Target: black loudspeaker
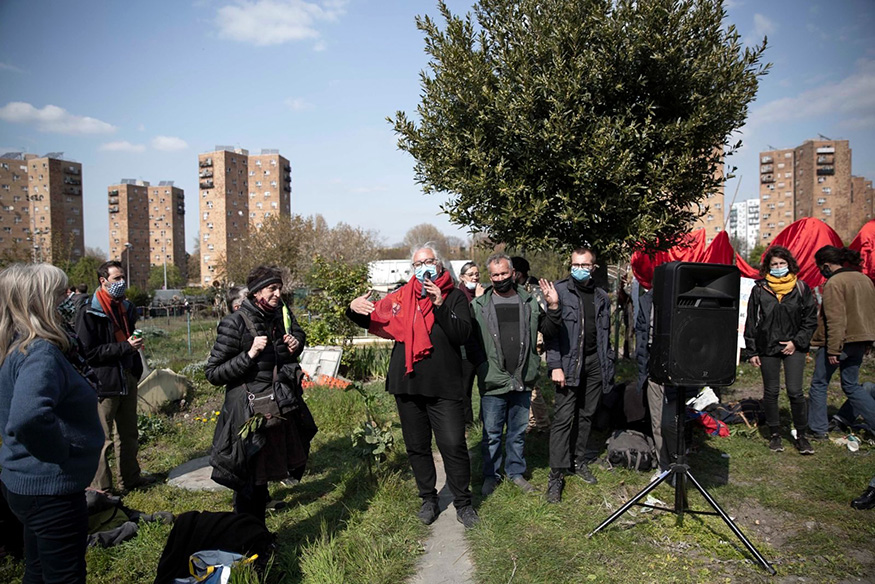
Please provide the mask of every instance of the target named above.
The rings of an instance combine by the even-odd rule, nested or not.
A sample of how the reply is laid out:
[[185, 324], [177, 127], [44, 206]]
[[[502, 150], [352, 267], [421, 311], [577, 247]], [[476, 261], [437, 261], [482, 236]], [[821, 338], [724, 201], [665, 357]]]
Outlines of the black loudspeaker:
[[681, 262], [670, 262], [655, 268], [653, 281], [654, 307], [653, 335], [649, 364], [651, 379], [665, 385], [704, 386], [730, 386], [735, 380], [737, 351], [740, 272], [735, 266], [730, 265]]

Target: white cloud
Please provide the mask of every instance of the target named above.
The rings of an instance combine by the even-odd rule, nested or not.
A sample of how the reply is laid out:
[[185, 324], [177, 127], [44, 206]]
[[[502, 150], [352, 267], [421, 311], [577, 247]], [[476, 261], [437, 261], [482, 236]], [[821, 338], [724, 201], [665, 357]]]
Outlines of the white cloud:
[[791, 97], [771, 101], [752, 111], [748, 125], [760, 125], [783, 122], [791, 120], [821, 117], [827, 113], [840, 115], [843, 119], [840, 123], [844, 126], [851, 127], [858, 123], [868, 123], [872, 118], [875, 111], [875, 61], [863, 60], [857, 62], [857, 70], [851, 75], [833, 84], [824, 84]]
[[755, 13], [753, 19], [753, 29], [744, 39], [744, 44], [748, 46], [752, 46], [760, 44], [765, 36], [769, 36], [775, 33], [777, 29], [777, 27], [771, 19], [759, 13]]
[[127, 141], [116, 141], [114, 142], [104, 143], [99, 148], [100, 151], [120, 152], [142, 152], [147, 148], [141, 144], [134, 144]]
[[311, 109], [315, 106], [302, 98], [289, 98], [284, 101], [285, 106], [294, 111], [298, 111]]
[[116, 127], [97, 119], [85, 116], [74, 115], [57, 106], [48, 105], [39, 110], [29, 103], [21, 102], [11, 102], [0, 108], [0, 119], [12, 123], [35, 124], [40, 132], [45, 132], [67, 134], [102, 134], [116, 132]]
[[1, 62], [0, 63], [0, 71], [9, 71], [17, 73], [22, 73], [23, 71], [19, 68], [7, 63]]
[[164, 151], [176, 151], [188, 148], [188, 144], [183, 140], [177, 137], [163, 136], [157, 136], [150, 142], [153, 149]]
[[221, 38], [263, 46], [281, 44], [288, 42], [319, 38], [320, 34], [316, 27], [320, 22], [333, 21], [345, 13], [346, 0], [322, 0], [322, 2], [307, 2], [303, 0], [237, 0], [236, 4], [219, 7], [215, 21]]

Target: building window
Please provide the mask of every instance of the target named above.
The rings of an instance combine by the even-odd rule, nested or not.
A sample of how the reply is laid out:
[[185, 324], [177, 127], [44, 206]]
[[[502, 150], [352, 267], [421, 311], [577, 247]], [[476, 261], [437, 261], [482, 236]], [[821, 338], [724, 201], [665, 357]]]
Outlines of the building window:
[[831, 208], [824, 208], [822, 211], [823, 214], [827, 216], [831, 216]]
[[829, 187], [823, 187], [822, 190], [823, 193], [828, 195], [831, 194], [831, 188]]

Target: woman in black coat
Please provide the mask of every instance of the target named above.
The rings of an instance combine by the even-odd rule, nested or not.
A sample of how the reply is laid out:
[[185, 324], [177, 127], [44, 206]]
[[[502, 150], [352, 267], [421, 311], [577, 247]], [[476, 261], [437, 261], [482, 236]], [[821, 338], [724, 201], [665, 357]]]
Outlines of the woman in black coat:
[[791, 252], [783, 246], [772, 246], [765, 253], [760, 271], [761, 279], [756, 281], [748, 303], [745, 331], [745, 356], [753, 365], [761, 368], [764, 388], [763, 404], [770, 433], [770, 449], [776, 452], [783, 451], [778, 404], [781, 365], [783, 364], [793, 423], [797, 433], [793, 445], [803, 454], [814, 454], [813, 449], [805, 436], [808, 424], [805, 399], [802, 387], [803, 372], [812, 336], [817, 326], [817, 303], [810, 288], [797, 277], [799, 267]]
[[[225, 317], [218, 326], [218, 335], [205, 369], [206, 378], [213, 384], [226, 386], [226, 395], [214, 436], [210, 461], [213, 468], [213, 480], [234, 489], [234, 510], [238, 513], [249, 513], [264, 522], [266, 506], [269, 499], [267, 482], [286, 479], [292, 474], [299, 478], [308, 454], [308, 440], [303, 440], [289, 412], [297, 407], [300, 394], [298, 357], [305, 346], [305, 334], [291, 313], [287, 312], [288, 328], [284, 321], [284, 307], [281, 302], [282, 276], [278, 267], [260, 266], [251, 271], [247, 279], [249, 294], [238, 310]], [[253, 397], [268, 396], [272, 391], [282, 409], [282, 419], [279, 424], [240, 436], [240, 431], [251, 415], [249, 402]], [[277, 394], [275, 376], [287, 389]]]

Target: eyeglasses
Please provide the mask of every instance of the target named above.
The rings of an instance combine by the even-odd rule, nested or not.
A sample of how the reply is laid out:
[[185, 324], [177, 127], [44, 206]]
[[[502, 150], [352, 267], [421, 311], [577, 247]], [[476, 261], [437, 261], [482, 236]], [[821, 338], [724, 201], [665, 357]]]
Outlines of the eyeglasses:
[[438, 260], [434, 258], [430, 258], [421, 261], [415, 262], [414, 261], [412, 265], [415, 269], [424, 266], [434, 266], [438, 264]]
[[572, 268], [585, 269], [593, 269], [597, 267], [597, 264], [589, 263], [572, 263], [571, 266]]

